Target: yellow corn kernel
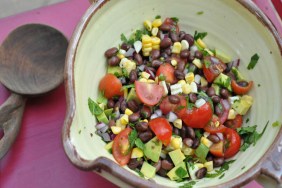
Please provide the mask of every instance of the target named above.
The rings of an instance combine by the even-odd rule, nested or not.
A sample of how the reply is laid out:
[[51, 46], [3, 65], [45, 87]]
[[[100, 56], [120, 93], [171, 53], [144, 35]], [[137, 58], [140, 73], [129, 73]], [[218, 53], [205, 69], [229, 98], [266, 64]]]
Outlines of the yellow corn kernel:
[[142, 45], [142, 49], [151, 48], [152, 48], [152, 43], [146, 43]]
[[161, 26], [162, 22], [162, 20], [160, 19], [155, 19], [152, 23], [152, 24], [153, 27], [157, 27]]
[[208, 148], [212, 146], [213, 142], [212, 142], [208, 139], [205, 137], [201, 137], [201, 143], [208, 147]]
[[180, 119], [176, 119], [173, 123], [176, 128], [181, 129], [182, 127], [182, 120]]
[[177, 66], [178, 62], [174, 59], [172, 60], [171, 61], [171, 65], [173, 66]]
[[150, 74], [146, 72], [142, 72], [141, 75], [142, 78], [149, 79], [150, 75]]
[[181, 50], [182, 47], [180, 42], [176, 42], [173, 44], [172, 53], [178, 54], [182, 51]]
[[117, 57], [120, 59], [126, 58], [125, 57], [123, 54], [119, 53], [118, 52]]
[[129, 116], [130, 115], [134, 113], [130, 110], [131, 109], [126, 108], [125, 113], [125, 114]]
[[149, 79], [148, 78], [147, 83], [155, 83], [155, 80]]
[[174, 137], [171, 139], [171, 143], [170, 143], [172, 147], [176, 150], [177, 149], [181, 149], [182, 147], [182, 138], [180, 137]]
[[145, 78], [140, 78], [139, 81], [142, 82], [147, 82], [147, 79]]
[[233, 110], [235, 109], [230, 109], [228, 114], [228, 118], [229, 120], [234, 119], [235, 119], [236, 115], [235, 111]]
[[112, 129], [113, 134], [118, 134], [122, 131], [122, 127], [116, 126], [111, 126], [111, 131]]
[[201, 38], [198, 38], [197, 41], [198, 45], [203, 48], [204, 48], [204, 49], [208, 47], [206, 45]]
[[147, 44], [152, 42], [152, 40], [150, 36], [148, 35], [143, 35], [142, 38], [142, 44]]
[[146, 57], [150, 55], [150, 52], [143, 52], [143, 56], [147, 56]]
[[157, 75], [155, 78], [155, 83], [159, 83], [159, 80]]
[[195, 58], [192, 62], [197, 68], [202, 69], [203, 66], [200, 60], [200, 59]]
[[153, 45], [157, 45], [160, 44], [161, 41], [160, 38], [156, 37], [151, 37], [151, 40]]
[[131, 155], [131, 158], [140, 158], [144, 156], [144, 154], [142, 150], [138, 148], [133, 148]]
[[145, 28], [149, 31], [153, 30], [152, 29], [152, 25], [151, 21], [147, 20], [145, 20], [144, 23]]
[[159, 29], [157, 27], [153, 27], [151, 32], [152, 36], [157, 36]]
[[187, 84], [183, 84], [185, 85], [182, 85], [182, 90], [184, 94], [190, 94], [192, 92], [192, 88], [191, 85]]
[[195, 150], [191, 148], [184, 145], [181, 150], [183, 150], [181, 151], [185, 154], [183, 155], [194, 155]]
[[124, 67], [129, 74], [131, 71], [136, 69], [136, 63], [133, 61], [128, 61], [125, 65]]
[[179, 79], [178, 84], [182, 84], [180, 85], [184, 86], [182, 85], [186, 84], [185, 80], [180, 80]]
[[160, 49], [160, 45], [154, 45], [153, 44], [152, 49], [159, 50]]
[[199, 169], [204, 167], [204, 164], [200, 163], [196, 163], [194, 164], [197, 168], [198, 166], [198, 170]]
[[190, 84], [191, 83], [194, 81], [194, 73], [192, 72], [190, 72], [186, 74], [185, 77], [186, 82]]
[[129, 119], [128, 115], [124, 114], [120, 119], [121, 124], [123, 125], [127, 125], [129, 121], [128, 117]]
[[147, 47], [149, 48], [142, 48], [142, 52], [145, 53], [150, 53], [152, 51], [152, 47]]
[[213, 169], [213, 161], [208, 161], [204, 163], [204, 167], [206, 167], [208, 172], [211, 172]]
[[215, 127], [219, 127], [220, 124], [219, 121], [216, 121], [214, 124]]
[[208, 84], [207, 80], [203, 77], [202, 76], [200, 80], [201, 84], [202, 87], [209, 85]]
[[146, 122], [148, 123], [148, 120], [146, 119], [145, 119], [141, 121]]
[[110, 150], [112, 149], [113, 141], [110, 142], [104, 146], [105, 149], [109, 151]]

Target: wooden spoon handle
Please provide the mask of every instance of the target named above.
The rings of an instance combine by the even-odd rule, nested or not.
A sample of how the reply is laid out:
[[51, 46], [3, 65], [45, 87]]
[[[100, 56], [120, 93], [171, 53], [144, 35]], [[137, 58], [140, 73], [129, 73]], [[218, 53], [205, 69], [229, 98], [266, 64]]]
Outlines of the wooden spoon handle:
[[0, 106], [0, 129], [3, 129], [4, 135], [1, 139], [0, 142], [0, 159], [6, 154], [14, 142], [17, 136], [19, 131], [24, 110], [25, 104], [26, 99], [22, 96], [14, 93], [12, 93], [8, 99]]

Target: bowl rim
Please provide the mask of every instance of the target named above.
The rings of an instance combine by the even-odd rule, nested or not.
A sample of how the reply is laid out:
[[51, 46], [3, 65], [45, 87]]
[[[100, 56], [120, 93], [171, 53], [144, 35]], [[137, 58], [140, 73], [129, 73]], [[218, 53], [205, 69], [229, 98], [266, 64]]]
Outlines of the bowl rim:
[[[74, 64], [78, 45], [83, 34], [92, 16], [110, 0], [96, 0], [87, 10], [76, 27], [69, 43], [66, 59], [64, 79], [65, 83], [66, 99], [67, 104], [66, 115], [62, 131], [62, 140], [65, 152], [72, 164], [81, 170], [101, 172], [101, 170], [105, 170], [126, 183], [133, 186], [144, 187], [165, 187], [156, 183], [153, 180], [147, 181], [121, 167], [113, 161], [105, 157], [99, 157], [94, 160], [86, 160], [80, 157], [75, 147], [71, 142], [70, 137], [70, 129], [75, 113], [76, 106], [75, 101]], [[275, 139], [264, 155], [248, 170], [237, 177], [227, 182], [220, 184], [214, 187], [226, 187], [243, 186], [252, 180], [260, 174], [264, 174], [270, 176], [282, 184], [281, 180], [282, 178], [270, 171], [268, 165], [264, 165], [268, 162], [272, 160], [268, 157], [276, 151], [279, 144], [282, 140], [282, 126], [280, 129]], [[235, 0], [251, 13], [255, 15], [258, 20], [270, 31], [275, 39], [280, 51], [280, 55], [282, 58], [282, 40], [275, 26], [263, 12], [259, 9], [255, 3], [250, 0]], [[278, 156], [280, 155], [276, 152]]]

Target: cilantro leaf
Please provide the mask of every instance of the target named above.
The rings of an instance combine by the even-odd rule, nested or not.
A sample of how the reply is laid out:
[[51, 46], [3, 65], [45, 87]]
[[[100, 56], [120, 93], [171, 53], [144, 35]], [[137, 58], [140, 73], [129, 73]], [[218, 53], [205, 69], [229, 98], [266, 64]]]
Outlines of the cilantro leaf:
[[94, 115], [96, 116], [102, 114], [103, 112], [103, 111], [97, 103], [95, 102], [90, 98], [88, 98], [88, 105], [89, 109], [93, 116]]
[[128, 137], [130, 145], [130, 148], [134, 148], [133, 147], [138, 136], [137, 132], [134, 128], [130, 133]]
[[198, 33], [198, 31], [195, 31], [194, 36], [194, 40], [196, 40], [200, 38], [201, 39], [205, 38], [207, 36], [207, 32]]
[[259, 57], [257, 53], [252, 56], [250, 61], [247, 67], [248, 70], [250, 70], [254, 68], [257, 63], [259, 59]]
[[200, 139], [202, 137], [202, 133], [200, 129], [196, 129], [194, 130], [195, 132], [196, 137]]
[[175, 173], [180, 179], [184, 178], [187, 174], [187, 171], [182, 167], [180, 167], [176, 169]]
[[198, 182], [195, 181], [189, 181], [189, 182], [184, 184], [178, 187], [181, 188], [192, 188], [193, 186], [194, 185]]
[[130, 88], [134, 88], [136, 86], [134, 84], [130, 84], [128, 85], [122, 86], [123, 89]]
[[101, 103], [105, 105], [107, 105], [107, 98], [105, 98], [104, 93], [100, 91], [99, 90], [97, 101], [97, 103], [100, 103], [101, 105]]
[[135, 141], [135, 145], [140, 149], [143, 151], [144, 151], [145, 146], [141, 139], [139, 138], [138, 137]]
[[208, 60], [204, 60], [204, 64], [206, 68], [210, 68], [209, 67], [211, 64], [212, 63]]
[[122, 33], [120, 37], [122, 38], [120, 38], [122, 42], [127, 43], [128, 41], [125, 35]]
[[202, 11], [199, 11], [198, 10], [197, 15], [201, 15], [205, 12]]
[[234, 161], [235, 163], [235, 160], [232, 160], [228, 161], [224, 162], [224, 163], [220, 168], [220, 169], [214, 171], [217, 173], [207, 173], [205, 177], [208, 178], [214, 178], [220, 176], [219, 178], [222, 178], [224, 176], [224, 172], [228, 170], [229, 169], [229, 165], [233, 163]]
[[278, 121], [274, 121], [276, 122], [272, 123], [272, 126], [275, 127], [281, 126], [281, 123]]
[[154, 18], [156, 19], [160, 19], [161, 17], [162, 16], [158, 15]]
[[171, 17], [172, 20], [176, 23], [178, 23], [179, 22], [179, 18], [175, 17]]

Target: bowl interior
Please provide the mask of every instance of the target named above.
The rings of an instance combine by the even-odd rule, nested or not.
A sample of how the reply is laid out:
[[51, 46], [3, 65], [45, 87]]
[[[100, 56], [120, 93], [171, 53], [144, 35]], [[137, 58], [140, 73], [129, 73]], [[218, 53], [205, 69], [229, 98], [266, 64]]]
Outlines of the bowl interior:
[[[204, 179], [197, 183], [198, 187], [207, 186], [212, 186], [232, 180], [245, 172], [253, 166], [265, 153], [272, 143], [280, 128], [275, 128], [270, 125], [275, 121], [281, 119], [281, 104], [282, 88], [281, 90], [282, 76], [278, 73], [282, 71], [282, 63], [280, 51], [278, 45], [266, 26], [261, 23], [254, 14], [249, 11], [237, 1], [230, 1], [220, 0], [216, 1], [192, 0], [178, 0], [178, 2], [166, 0], [145, 0], [141, 1], [137, 0], [129, 0], [125, 1], [108, 1], [92, 15], [90, 21], [85, 25], [78, 44], [75, 55], [72, 73], [74, 76], [75, 113], [71, 127], [70, 134], [71, 142], [75, 146], [78, 153], [82, 158], [89, 160], [93, 160], [100, 156], [104, 156], [114, 161], [113, 156], [104, 149], [105, 143], [95, 133], [95, 119], [91, 114], [88, 108], [88, 98], [97, 99], [99, 81], [106, 72], [106, 60], [104, 57], [104, 51], [111, 47], [117, 47], [120, 42], [120, 36], [123, 32], [127, 37], [136, 29], [141, 28], [143, 21], [147, 19], [152, 20], [159, 14], [162, 18], [169, 17], [178, 17], [180, 21], [180, 28], [193, 35], [195, 30], [202, 32], [208, 32], [207, 36], [204, 40], [210, 49], [217, 48], [229, 54], [234, 58], [240, 58], [241, 62], [240, 69], [247, 78], [254, 81], [255, 85], [250, 95], [254, 96], [254, 104], [244, 121], [244, 125], [257, 125], [259, 133], [269, 120], [269, 125], [263, 136], [258, 142], [255, 147], [251, 147], [246, 151], [236, 155], [236, 160], [225, 174], [224, 178]], [[251, 58], [256, 52], [260, 57], [259, 61], [253, 70], [247, 70], [247, 66]], [[180, 184], [158, 176], [154, 178], [161, 185], [175, 186]], [[198, 14], [201, 10], [204, 14]], [[250, 120], [246, 123], [246, 119]]]

